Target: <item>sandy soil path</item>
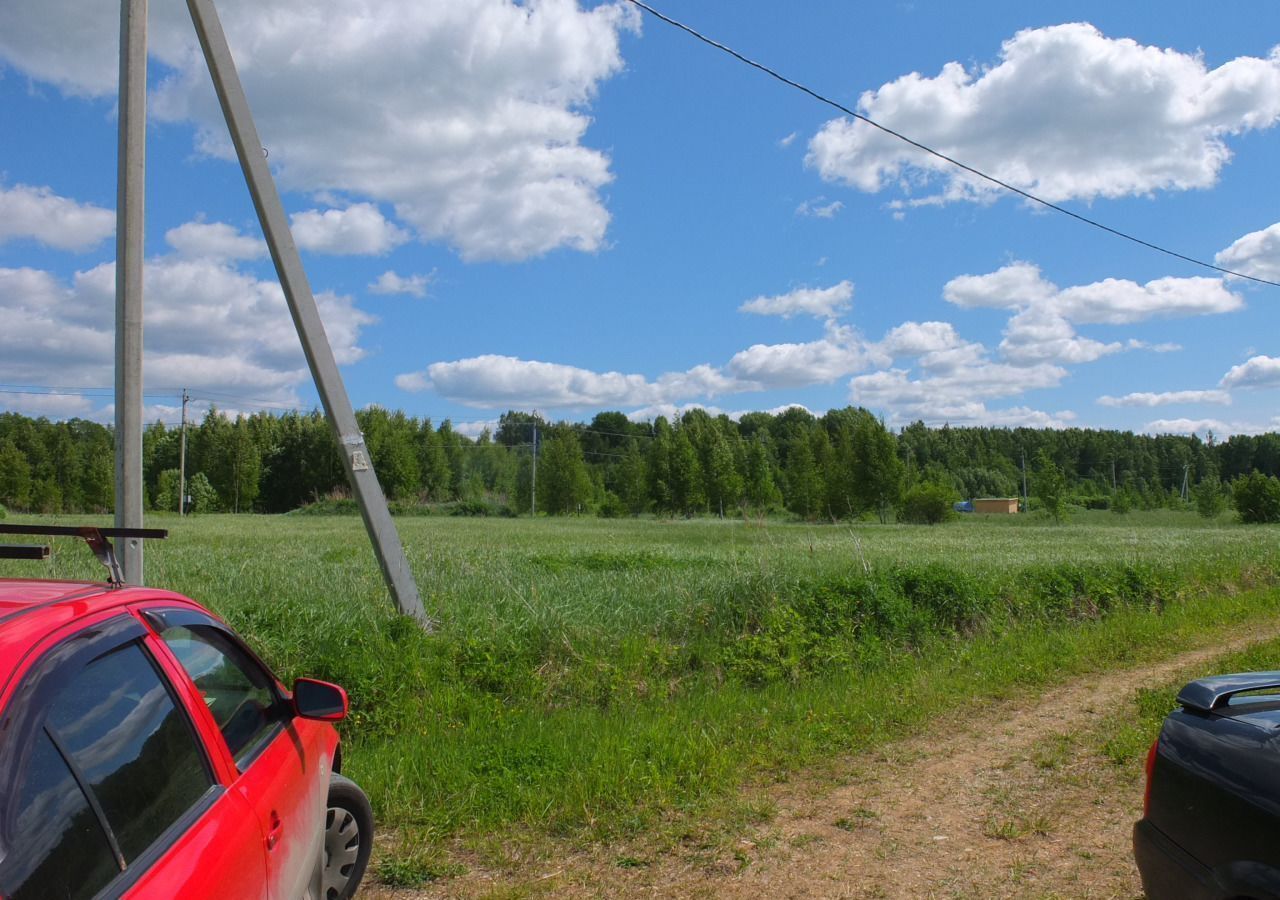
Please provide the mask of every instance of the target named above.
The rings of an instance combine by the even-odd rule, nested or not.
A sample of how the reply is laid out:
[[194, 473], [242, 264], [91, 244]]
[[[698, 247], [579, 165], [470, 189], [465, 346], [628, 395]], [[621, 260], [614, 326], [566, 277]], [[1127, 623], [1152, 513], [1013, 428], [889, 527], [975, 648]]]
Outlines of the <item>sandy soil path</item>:
[[783, 784], [761, 789], [761, 800], [776, 809], [771, 819], [711, 851], [679, 848], [648, 860], [615, 847], [557, 853], [494, 872], [477, 869], [414, 892], [374, 886], [360, 895], [375, 900], [453, 897], [542, 897], [904, 898], [999, 897], [1128, 898], [1142, 896], [1130, 852], [1130, 830], [1141, 809], [1142, 777], [1115, 766], [1096, 753], [1097, 731], [1106, 716], [1140, 689], [1183, 675], [1195, 677], [1197, 664], [1280, 633], [1280, 623], [1251, 629], [1227, 641], [1180, 654], [1160, 663], [1079, 678], [1012, 705], [991, 707], [938, 724], [926, 733], [819, 772], [801, 773]]

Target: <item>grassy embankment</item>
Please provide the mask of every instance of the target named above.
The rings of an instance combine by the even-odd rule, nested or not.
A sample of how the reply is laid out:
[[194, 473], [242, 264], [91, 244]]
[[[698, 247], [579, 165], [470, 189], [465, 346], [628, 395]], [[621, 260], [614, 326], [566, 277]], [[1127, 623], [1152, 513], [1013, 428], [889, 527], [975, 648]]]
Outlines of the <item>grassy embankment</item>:
[[[774, 777], [826, 755], [857, 751], [926, 724], [936, 713], [962, 704], [991, 702], [1072, 674], [1160, 657], [1239, 623], [1280, 612], [1278, 532], [1168, 513], [1079, 516], [1061, 527], [1030, 519], [967, 519], [937, 528], [660, 521], [403, 519], [398, 523], [427, 604], [441, 626], [431, 638], [392, 613], [358, 519], [242, 516], [152, 519], [174, 535], [147, 555], [148, 581], [198, 597], [230, 620], [288, 678], [305, 673], [340, 681], [352, 692], [354, 714], [344, 727], [348, 772], [370, 790], [380, 821], [397, 835], [381, 862], [383, 875], [407, 881], [449, 871], [451, 854], [492, 832], [602, 837], [662, 825], [675, 833], [702, 814], [742, 813], [719, 803], [746, 781]], [[51, 569], [59, 575], [99, 577], [86, 551], [60, 547]]]

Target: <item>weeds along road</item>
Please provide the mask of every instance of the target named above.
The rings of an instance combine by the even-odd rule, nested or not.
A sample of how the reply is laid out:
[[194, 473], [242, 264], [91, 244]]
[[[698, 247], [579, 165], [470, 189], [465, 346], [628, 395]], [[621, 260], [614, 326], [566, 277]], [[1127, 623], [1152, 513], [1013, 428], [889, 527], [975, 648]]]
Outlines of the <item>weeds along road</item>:
[[1099, 753], [1110, 717], [1139, 689], [1201, 674], [1196, 667], [1218, 656], [1280, 634], [1280, 623], [1252, 626], [1229, 639], [1149, 665], [1078, 678], [1015, 705], [988, 707], [974, 715], [957, 714], [921, 735], [831, 767], [794, 776], [785, 783], [764, 788], [756, 800], [774, 809], [768, 822], [737, 833], [714, 848], [685, 846], [650, 856], [640, 846], [554, 853], [502, 872], [475, 870], [420, 890], [396, 890], [372, 885], [360, 895], [375, 900], [450, 897], [692, 897], [760, 898], [998, 897], [1130, 898], [1142, 895], [1130, 851], [1130, 828], [1141, 812], [1141, 764], [1121, 768]]

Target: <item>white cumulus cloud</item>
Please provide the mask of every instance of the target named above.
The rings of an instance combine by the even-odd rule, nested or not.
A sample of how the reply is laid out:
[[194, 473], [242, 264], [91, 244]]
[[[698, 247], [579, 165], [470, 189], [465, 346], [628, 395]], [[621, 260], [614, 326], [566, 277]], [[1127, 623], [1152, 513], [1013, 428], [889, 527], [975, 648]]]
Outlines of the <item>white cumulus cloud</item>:
[[421, 298], [426, 296], [428, 286], [431, 280], [431, 275], [416, 274], [402, 276], [393, 271], [389, 270], [382, 273], [374, 282], [369, 285], [369, 289], [372, 293], [387, 295], [402, 294]]
[[245, 235], [227, 223], [215, 222], [192, 221], [169, 230], [165, 236], [166, 242], [183, 258], [225, 262], [262, 258], [268, 254], [264, 239]]
[[[148, 387], [186, 387], [290, 404], [297, 401], [297, 389], [311, 379], [281, 289], [274, 280], [263, 281], [219, 257], [192, 258], [177, 253], [149, 258], [145, 269], [144, 372]], [[76, 273], [69, 281], [39, 269], [0, 269], [0, 321], [0, 382], [31, 384], [112, 385], [114, 377], [115, 271], [112, 261]], [[356, 307], [351, 297], [321, 291], [315, 296], [335, 358], [344, 365], [365, 355], [359, 344], [361, 330], [376, 319]], [[178, 230], [177, 244], [189, 247], [210, 235], [225, 237], [230, 231]]]
[[919, 419], [929, 424], [964, 424], [1027, 425], [1035, 427], [1063, 427], [1075, 418], [1072, 412], [1047, 413], [1024, 407], [996, 410], [989, 409], [984, 401], [1020, 395], [1028, 391], [1059, 386], [1068, 371], [1058, 366], [1045, 364], [1018, 366], [984, 361], [941, 374], [914, 379], [906, 369], [889, 369], [854, 377], [850, 383], [850, 401], [875, 409], [885, 410], [893, 423], [902, 424]]
[[15, 239], [32, 239], [47, 246], [63, 250], [82, 251], [92, 249], [115, 232], [115, 212], [57, 195], [50, 188], [16, 185], [8, 190], [0, 186], [0, 244]]
[[1215, 264], [1247, 275], [1272, 281], [1280, 281], [1280, 221], [1264, 229], [1247, 234], [1237, 240], [1230, 246], [1216, 255]]
[[692, 395], [713, 395], [737, 388], [736, 384], [709, 366], [698, 366], [681, 373], [667, 373], [654, 382], [639, 374], [601, 373], [573, 366], [491, 354], [456, 361], [432, 363], [423, 371], [400, 374], [395, 380], [398, 387], [408, 391], [433, 390], [442, 397], [480, 408], [604, 408], [668, 403]]
[[[1184, 190], [1212, 186], [1230, 157], [1227, 136], [1270, 127], [1280, 120], [1280, 48], [1266, 58], [1240, 57], [1210, 71], [1200, 55], [1142, 45], [1128, 38], [1109, 38], [1087, 23], [1070, 23], [1021, 31], [1003, 43], [997, 63], [968, 69], [959, 62], [948, 62], [935, 77], [913, 72], [861, 95], [857, 111], [947, 155], [1051, 201], [1148, 194], [1157, 190]], [[811, 140], [806, 160], [824, 179], [873, 193], [895, 183], [906, 192], [938, 188], [927, 200], [986, 200], [1001, 190], [856, 120], [842, 118], [828, 121]]]
[[770, 296], [760, 296], [745, 302], [739, 308], [740, 312], [769, 316], [780, 316], [786, 320], [798, 315], [806, 315], [821, 318], [831, 318], [842, 314], [848, 310], [854, 293], [854, 283], [844, 280], [827, 288], [800, 288], [782, 295]]
[[[355, 200], [385, 203], [425, 241], [445, 241], [467, 259], [520, 260], [563, 247], [592, 252], [602, 246], [609, 219], [600, 192], [612, 180], [608, 155], [583, 144], [590, 121], [587, 110], [602, 82], [622, 70], [621, 32], [639, 29], [639, 15], [625, 3], [611, 2], [584, 9], [572, 0], [369, 0], [357, 4], [330, 0], [223, 0], [218, 9], [277, 178], [286, 191], [334, 191]], [[37, 81], [50, 83], [68, 93], [106, 98], [116, 91], [119, 5], [60, 0], [0, 4], [0, 59]], [[230, 143], [183, 3], [153, 4], [148, 47], [164, 73], [150, 100], [151, 114], [160, 120], [195, 124], [197, 151], [231, 160]]]
[[797, 216], [831, 219], [844, 207], [843, 201], [837, 200], [827, 202], [825, 196], [803, 201], [797, 208], [795, 212]]
[[1171, 405], [1204, 403], [1230, 405], [1231, 399], [1229, 392], [1221, 390], [1185, 390], [1162, 392], [1134, 392], [1118, 397], [1108, 395], [1100, 396], [1097, 400], [1098, 404], [1111, 407], [1151, 407]]
[[1151, 435], [1168, 434], [1188, 435], [1193, 434], [1204, 434], [1211, 430], [1220, 436], [1238, 433], [1247, 433], [1251, 431], [1249, 427], [1234, 426], [1218, 419], [1206, 418], [1198, 419], [1182, 418], [1159, 419], [1148, 422], [1143, 426], [1142, 431]]
[[1225, 388], [1267, 388], [1280, 387], [1280, 357], [1272, 357], [1264, 355], [1255, 355], [1242, 364], [1232, 367], [1221, 379], [1220, 385]]
[[1000, 349], [1005, 358], [1016, 363], [1084, 363], [1127, 349], [1147, 349], [1164, 353], [1179, 348], [1169, 344], [1151, 345], [1140, 340], [1104, 342], [1078, 335], [1076, 324], [1130, 324], [1151, 319], [1226, 313], [1243, 308], [1243, 298], [1227, 289], [1223, 279], [1206, 277], [1160, 278], [1143, 284], [1115, 278], [1061, 289], [1044, 278], [1036, 265], [1017, 261], [985, 275], [960, 275], [947, 282], [943, 292], [945, 300], [966, 309], [985, 308], [1014, 310], [1006, 326]]
[[357, 203], [343, 209], [309, 210], [291, 215], [291, 229], [298, 246], [306, 250], [334, 255], [382, 255], [409, 240], [409, 234], [385, 218], [376, 205], [369, 203]]
[[727, 370], [736, 379], [753, 385], [760, 389], [793, 387], [830, 382], [866, 368], [872, 358], [865, 344], [853, 328], [828, 321], [823, 339], [801, 343], [757, 344], [735, 354], [727, 364]]

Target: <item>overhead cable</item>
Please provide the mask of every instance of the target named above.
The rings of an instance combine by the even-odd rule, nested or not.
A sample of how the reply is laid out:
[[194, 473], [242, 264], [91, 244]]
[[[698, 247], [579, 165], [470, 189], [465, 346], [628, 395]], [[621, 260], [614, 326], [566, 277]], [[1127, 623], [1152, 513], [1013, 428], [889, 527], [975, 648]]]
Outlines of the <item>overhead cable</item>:
[[756, 61], [649, 6], [640, 0], [627, 1], [658, 19], [683, 31], [702, 42], [853, 118], [964, 171], [1035, 203], [1108, 233], [1191, 264], [1257, 283], [1280, 287], [1278, 282], [1232, 270], [1164, 247], [1075, 212], [1038, 196], [947, 155], [877, 122], [812, 89], [781, 74], [768, 66]]

